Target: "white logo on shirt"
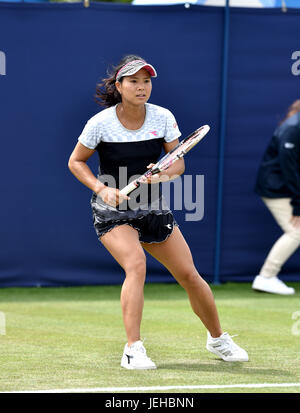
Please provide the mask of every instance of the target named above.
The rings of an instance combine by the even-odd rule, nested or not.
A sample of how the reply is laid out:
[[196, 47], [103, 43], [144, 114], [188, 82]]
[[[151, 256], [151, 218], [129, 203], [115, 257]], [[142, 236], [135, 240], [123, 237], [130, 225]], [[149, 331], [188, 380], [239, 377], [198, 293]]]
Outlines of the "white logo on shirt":
[[284, 145], [285, 148], [290, 149], [294, 148], [296, 146], [292, 143], [288, 142], [287, 141]]

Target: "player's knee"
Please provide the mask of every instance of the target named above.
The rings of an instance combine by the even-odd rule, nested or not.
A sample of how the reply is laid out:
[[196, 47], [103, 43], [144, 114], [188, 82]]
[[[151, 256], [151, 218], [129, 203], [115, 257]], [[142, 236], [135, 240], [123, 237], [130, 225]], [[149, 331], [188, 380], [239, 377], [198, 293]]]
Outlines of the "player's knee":
[[146, 258], [144, 254], [140, 253], [141, 254], [136, 254], [132, 255], [126, 264], [125, 263], [124, 269], [127, 277], [132, 276], [139, 279], [144, 280], [146, 275]]
[[179, 278], [183, 287], [188, 286], [192, 286], [199, 281], [199, 275], [197, 271], [194, 266], [188, 266], [184, 268], [183, 268], [181, 272], [180, 273]]

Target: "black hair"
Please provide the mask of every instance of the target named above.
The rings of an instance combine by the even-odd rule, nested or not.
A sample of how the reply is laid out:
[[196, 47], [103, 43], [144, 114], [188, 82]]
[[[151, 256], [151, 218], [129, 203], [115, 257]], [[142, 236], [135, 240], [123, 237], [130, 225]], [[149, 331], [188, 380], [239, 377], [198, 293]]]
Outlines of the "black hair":
[[[122, 101], [121, 96], [117, 89], [115, 84], [116, 82], [116, 76], [118, 72], [123, 66], [132, 61], [137, 60], [146, 60], [141, 57], [133, 54], [124, 56], [117, 66], [113, 66], [108, 72], [108, 77], [101, 80], [101, 82], [96, 85], [96, 90], [95, 99], [96, 103], [102, 106], [109, 107], [113, 106]], [[118, 82], [122, 82], [123, 78], [121, 77]]]

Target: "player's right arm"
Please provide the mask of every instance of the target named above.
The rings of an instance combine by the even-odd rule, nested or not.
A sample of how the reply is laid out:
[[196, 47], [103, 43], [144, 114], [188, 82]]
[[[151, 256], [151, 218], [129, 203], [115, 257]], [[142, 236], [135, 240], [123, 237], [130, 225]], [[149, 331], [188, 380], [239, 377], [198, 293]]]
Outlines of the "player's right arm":
[[96, 193], [100, 192], [103, 188], [104, 184], [99, 181], [94, 175], [86, 163], [89, 158], [94, 154], [95, 150], [87, 148], [79, 142], [78, 142], [75, 147], [69, 159], [68, 166], [73, 175], [83, 184], [89, 188]]
[[125, 195], [120, 194], [118, 189], [108, 187], [98, 180], [92, 172], [86, 162], [93, 155], [95, 151], [94, 149], [89, 149], [79, 142], [78, 142], [75, 147], [69, 159], [68, 166], [73, 175], [82, 183], [102, 198], [104, 202], [112, 206], [116, 206], [125, 199], [130, 199]]

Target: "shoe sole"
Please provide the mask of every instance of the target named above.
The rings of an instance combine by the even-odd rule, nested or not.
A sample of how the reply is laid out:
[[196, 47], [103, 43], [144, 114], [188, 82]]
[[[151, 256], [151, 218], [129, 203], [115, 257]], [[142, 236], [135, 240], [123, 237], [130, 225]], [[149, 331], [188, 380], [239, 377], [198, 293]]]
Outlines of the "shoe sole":
[[237, 359], [230, 359], [230, 360], [225, 358], [225, 356], [224, 356], [218, 352], [213, 350], [207, 346], [206, 345], [206, 349], [215, 355], [216, 355], [224, 361], [227, 362], [245, 362], [249, 361], [249, 359], [248, 357], [243, 359], [239, 358], [240, 359], [235, 358]]
[[283, 293], [284, 292], [278, 292], [270, 291], [266, 289], [263, 289], [258, 287], [252, 286], [252, 289], [256, 291], [268, 293], [272, 294], [285, 295], [294, 295], [295, 293], [295, 291]]
[[154, 367], [137, 367], [122, 365], [121, 363], [121, 367], [122, 367], [129, 370], [150, 370], [158, 368], [156, 366]]

